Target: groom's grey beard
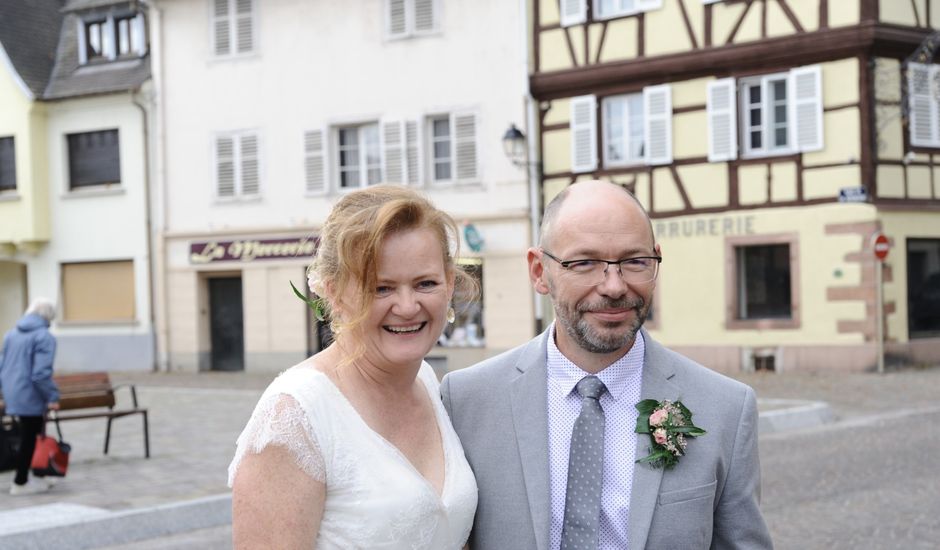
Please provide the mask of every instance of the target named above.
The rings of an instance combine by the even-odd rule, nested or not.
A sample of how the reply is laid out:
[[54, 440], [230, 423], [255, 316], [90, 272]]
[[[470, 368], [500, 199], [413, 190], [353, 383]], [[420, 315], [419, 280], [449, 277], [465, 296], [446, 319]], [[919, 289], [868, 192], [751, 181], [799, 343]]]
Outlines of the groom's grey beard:
[[[625, 297], [617, 300], [604, 300], [600, 303], [592, 304], [580, 304], [575, 312], [563, 307], [558, 313], [559, 318], [567, 333], [582, 349], [592, 353], [605, 354], [612, 353], [623, 348], [631, 343], [649, 315], [649, 308], [641, 297], [631, 298]], [[589, 311], [601, 309], [629, 309], [634, 309], [637, 313], [636, 319], [628, 327], [623, 328], [624, 332], [615, 332], [607, 333], [599, 331], [584, 318], [583, 314]], [[613, 329], [617, 324], [607, 324]]]

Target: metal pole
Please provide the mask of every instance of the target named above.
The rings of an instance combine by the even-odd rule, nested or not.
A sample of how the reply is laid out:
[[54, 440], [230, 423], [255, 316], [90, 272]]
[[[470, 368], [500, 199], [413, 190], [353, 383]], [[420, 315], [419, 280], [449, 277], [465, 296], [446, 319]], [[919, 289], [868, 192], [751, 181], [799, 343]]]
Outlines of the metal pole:
[[876, 259], [876, 329], [877, 351], [877, 371], [880, 375], [884, 373], [884, 319], [883, 296], [883, 274], [884, 262], [880, 260]]

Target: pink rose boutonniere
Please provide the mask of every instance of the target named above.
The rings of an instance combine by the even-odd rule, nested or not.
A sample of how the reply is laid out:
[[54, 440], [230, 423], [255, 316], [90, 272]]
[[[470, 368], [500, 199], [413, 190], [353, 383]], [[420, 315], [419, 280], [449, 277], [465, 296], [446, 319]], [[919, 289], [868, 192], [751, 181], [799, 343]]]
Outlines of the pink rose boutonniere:
[[692, 420], [692, 413], [679, 401], [674, 402], [667, 400], [661, 402], [651, 399], [640, 401], [636, 406], [639, 413], [635, 433], [649, 434], [651, 439], [650, 454], [636, 462], [648, 462], [654, 467], [672, 468], [684, 454], [689, 438], [704, 435], [706, 431], [693, 425]]

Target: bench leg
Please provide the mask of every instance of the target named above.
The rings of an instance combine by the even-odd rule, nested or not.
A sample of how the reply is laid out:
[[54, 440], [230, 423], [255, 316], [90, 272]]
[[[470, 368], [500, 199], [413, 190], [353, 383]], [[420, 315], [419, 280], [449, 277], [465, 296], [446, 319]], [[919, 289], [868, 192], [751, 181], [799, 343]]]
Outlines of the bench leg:
[[144, 441], [145, 449], [145, 458], [150, 458], [149, 434], [148, 415], [146, 410], [142, 412], [143, 418]]
[[113, 418], [108, 416], [107, 423], [106, 434], [104, 444], [104, 454], [106, 455], [108, 454], [111, 428]]

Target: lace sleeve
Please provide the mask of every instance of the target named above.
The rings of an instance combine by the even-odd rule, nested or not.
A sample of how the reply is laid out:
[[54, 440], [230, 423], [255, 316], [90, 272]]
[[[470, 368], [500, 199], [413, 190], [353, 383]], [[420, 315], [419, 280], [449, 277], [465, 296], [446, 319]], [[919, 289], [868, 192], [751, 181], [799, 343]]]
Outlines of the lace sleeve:
[[322, 454], [309, 418], [301, 406], [292, 396], [280, 392], [262, 398], [237, 441], [236, 454], [228, 469], [228, 486], [232, 487], [239, 464], [247, 453], [260, 453], [269, 445], [276, 445], [285, 448], [293, 458], [299, 468], [315, 480], [326, 483], [326, 473]]

